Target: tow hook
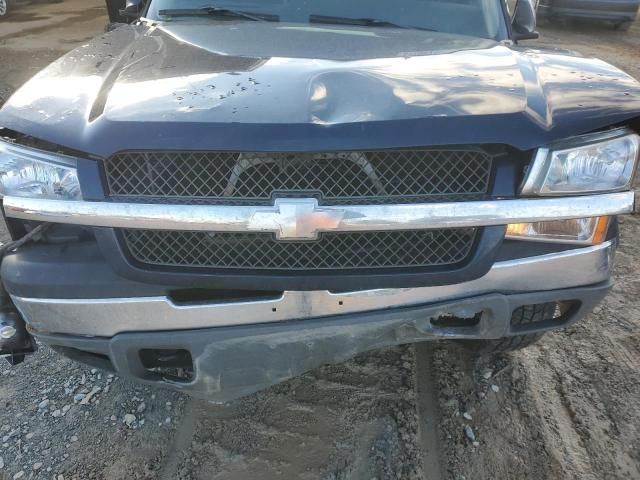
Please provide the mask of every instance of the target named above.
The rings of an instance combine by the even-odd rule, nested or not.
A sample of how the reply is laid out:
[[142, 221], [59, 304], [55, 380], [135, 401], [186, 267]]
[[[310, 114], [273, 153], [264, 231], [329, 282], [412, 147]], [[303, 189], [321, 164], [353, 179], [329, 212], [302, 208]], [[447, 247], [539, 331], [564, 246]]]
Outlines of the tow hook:
[[19, 313], [14, 309], [3, 309], [0, 313], [0, 357], [5, 357], [11, 365], [16, 365], [23, 362], [27, 354], [35, 353], [35, 343], [33, 337], [27, 332], [25, 323]]
[[22, 317], [6, 294], [3, 288], [0, 288], [0, 357], [5, 357], [11, 365], [16, 365], [23, 362], [27, 354], [34, 353], [36, 346], [33, 337], [27, 332], [26, 325]]

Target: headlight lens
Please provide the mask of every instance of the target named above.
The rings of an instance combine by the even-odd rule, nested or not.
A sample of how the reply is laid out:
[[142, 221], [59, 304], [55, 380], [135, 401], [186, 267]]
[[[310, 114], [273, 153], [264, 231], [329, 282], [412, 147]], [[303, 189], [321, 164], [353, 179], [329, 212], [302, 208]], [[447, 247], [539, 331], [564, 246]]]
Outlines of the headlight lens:
[[522, 189], [522, 194], [548, 196], [607, 192], [629, 189], [640, 150], [640, 136], [618, 131], [616, 137], [597, 140], [591, 139], [592, 143], [559, 149], [540, 149]]
[[75, 158], [45, 152], [0, 141], [0, 196], [14, 196], [66, 200], [81, 200], [82, 197], [77, 175], [77, 163]]
[[531, 223], [511, 224], [507, 227], [506, 237], [512, 239], [561, 243], [590, 244], [597, 244], [601, 243], [605, 240], [609, 224], [610, 218], [606, 217], [583, 218], [571, 220], [562, 220]]

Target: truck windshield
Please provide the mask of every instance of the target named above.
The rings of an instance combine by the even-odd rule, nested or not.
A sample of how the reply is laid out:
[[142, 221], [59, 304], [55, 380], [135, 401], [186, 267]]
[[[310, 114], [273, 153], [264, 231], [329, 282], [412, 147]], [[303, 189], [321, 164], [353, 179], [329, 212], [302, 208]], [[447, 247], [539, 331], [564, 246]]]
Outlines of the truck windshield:
[[505, 18], [500, 0], [396, 0], [392, 2], [388, 0], [216, 0], [210, 3], [205, 0], [152, 0], [146, 16], [150, 19], [168, 21], [182, 21], [190, 17], [207, 17], [213, 21], [276, 21], [290, 23], [315, 24], [355, 25], [366, 28], [398, 28], [424, 30], [473, 36], [500, 40], [506, 38]]

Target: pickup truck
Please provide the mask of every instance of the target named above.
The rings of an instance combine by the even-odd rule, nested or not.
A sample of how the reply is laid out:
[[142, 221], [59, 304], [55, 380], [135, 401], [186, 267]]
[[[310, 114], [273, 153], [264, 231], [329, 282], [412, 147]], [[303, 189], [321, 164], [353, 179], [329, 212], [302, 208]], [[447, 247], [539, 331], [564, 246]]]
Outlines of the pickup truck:
[[640, 0], [540, 0], [537, 11], [538, 17], [550, 20], [559, 18], [564, 19], [579, 19], [605, 21], [612, 23], [617, 30], [625, 31], [630, 29], [634, 23], [640, 8]]
[[564, 19], [577, 19], [607, 21], [613, 24], [614, 28], [624, 31], [629, 30], [635, 21], [640, 7], [640, 0], [540, 0], [538, 7], [538, 18], [542, 18], [547, 20]]
[[123, 13], [133, 20], [66, 54], [21, 87], [0, 110], [0, 189], [3, 214], [12, 240], [2, 247], [0, 353], [17, 364], [41, 342], [69, 357], [147, 384], [169, 387], [220, 403], [266, 388], [324, 364], [346, 360], [361, 352], [401, 344], [447, 339], [477, 354], [509, 351], [529, 345], [551, 330], [567, 327], [588, 314], [610, 289], [618, 232], [617, 216], [634, 211], [632, 183], [640, 148], [640, 84], [612, 65], [565, 51], [528, 48], [518, 42], [536, 37], [534, 6], [530, 0], [519, 0], [512, 16], [501, 0], [232, 1], [209, 6], [193, 0], [152, 0], [141, 6], [130, 1]]

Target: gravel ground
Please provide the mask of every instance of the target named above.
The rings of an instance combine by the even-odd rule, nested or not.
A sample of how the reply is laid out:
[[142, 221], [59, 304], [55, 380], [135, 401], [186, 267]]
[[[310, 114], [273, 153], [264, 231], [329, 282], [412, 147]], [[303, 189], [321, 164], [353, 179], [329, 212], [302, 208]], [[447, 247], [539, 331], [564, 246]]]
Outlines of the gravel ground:
[[[22, 366], [0, 365], [0, 478], [86, 479], [153, 478], [163, 479], [260, 478], [344, 479], [581, 478], [640, 478], [640, 315], [637, 308], [640, 247], [634, 240], [640, 232], [640, 218], [630, 217], [624, 220], [616, 273], [617, 285], [602, 306], [586, 321], [566, 331], [549, 335], [538, 345], [516, 354], [475, 362], [454, 345], [443, 344], [396, 348], [362, 355], [349, 362], [320, 369], [273, 388], [225, 406], [214, 406], [163, 390], [145, 388], [65, 359], [43, 347]], [[54, 4], [18, 3], [13, 17], [0, 25], [0, 98], [65, 51], [101, 32], [105, 24], [104, 9], [99, 0], [70, 0]], [[625, 34], [595, 25], [544, 26], [542, 39], [529, 44], [573, 49], [614, 63], [640, 79], [640, 22]]]

